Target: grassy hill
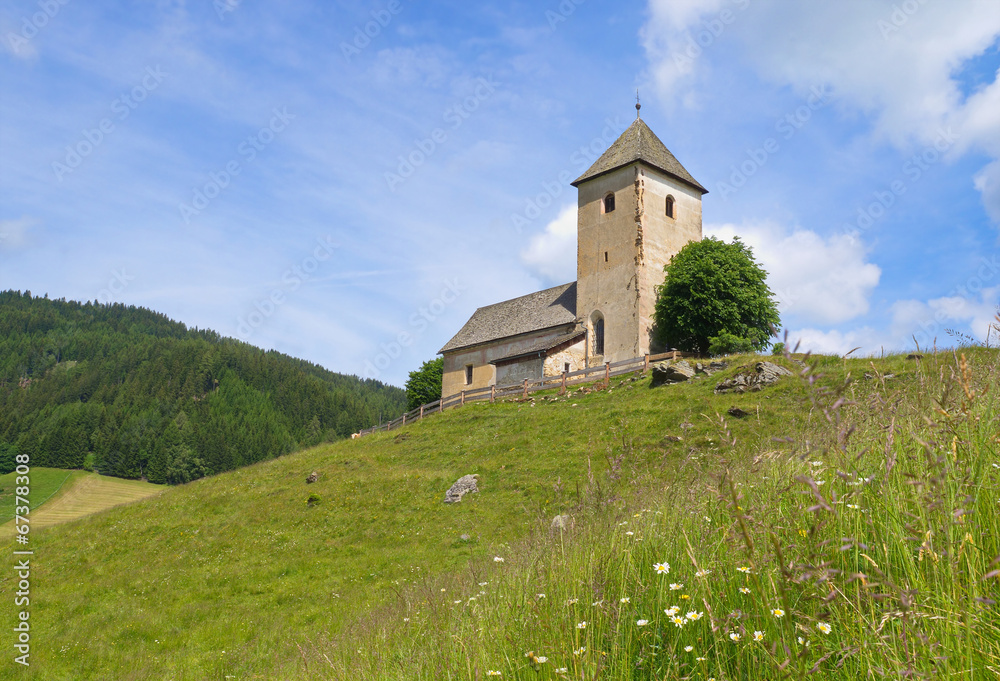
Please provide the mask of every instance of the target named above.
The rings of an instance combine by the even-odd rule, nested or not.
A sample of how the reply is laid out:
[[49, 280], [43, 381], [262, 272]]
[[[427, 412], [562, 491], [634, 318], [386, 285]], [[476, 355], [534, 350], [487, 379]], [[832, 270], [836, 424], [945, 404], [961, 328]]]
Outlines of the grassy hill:
[[[610, 388], [494, 405], [473, 404], [389, 433], [325, 445], [174, 488], [149, 499], [32, 533], [31, 668], [0, 664], [0, 678], [231, 679], [481, 679], [494, 670], [506, 678], [710, 679], [811, 678], [856, 679], [871, 674], [984, 678], [1000, 669], [1000, 622], [996, 609], [1000, 545], [997, 387], [1000, 359], [994, 350], [968, 349], [962, 357], [949, 353], [907, 358], [777, 360], [797, 373], [758, 393], [715, 395], [714, 385], [754, 358], [734, 358], [729, 369], [708, 379], [651, 389], [647, 378], [614, 382]], [[478, 473], [480, 492], [445, 506], [443, 493], [460, 475]], [[1, 621], [15, 623], [13, 572], [0, 570]], [[568, 530], [552, 533], [549, 523], [557, 513], [572, 516]], [[307, 486], [304, 478], [315, 469], [320, 481]]]

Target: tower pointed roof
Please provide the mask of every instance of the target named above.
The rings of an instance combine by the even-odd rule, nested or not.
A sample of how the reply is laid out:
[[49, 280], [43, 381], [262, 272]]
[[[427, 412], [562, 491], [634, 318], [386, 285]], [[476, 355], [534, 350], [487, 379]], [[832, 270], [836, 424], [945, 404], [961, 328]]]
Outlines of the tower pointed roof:
[[709, 191], [696, 181], [645, 123], [641, 118], [637, 117], [633, 123], [601, 156], [588, 170], [571, 184], [577, 187], [583, 182], [626, 166], [637, 161], [642, 162], [673, 177], [703, 193]]

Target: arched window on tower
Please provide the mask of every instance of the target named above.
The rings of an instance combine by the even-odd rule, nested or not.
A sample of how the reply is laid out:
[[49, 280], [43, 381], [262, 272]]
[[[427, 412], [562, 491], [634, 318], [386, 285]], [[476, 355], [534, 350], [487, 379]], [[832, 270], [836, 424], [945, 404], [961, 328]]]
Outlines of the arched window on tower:
[[665, 203], [665, 213], [667, 217], [671, 218], [675, 218], [675, 200], [673, 196], [667, 195]]
[[604, 213], [609, 213], [615, 211], [615, 197], [614, 193], [608, 193], [603, 200]]
[[605, 336], [604, 332], [605, 322], [603, 315], [599, 312], [595, 311], [591, 317], [591, 327], [593, 331], [593, 343], [592, 347], [594, 355], [604, 355]]

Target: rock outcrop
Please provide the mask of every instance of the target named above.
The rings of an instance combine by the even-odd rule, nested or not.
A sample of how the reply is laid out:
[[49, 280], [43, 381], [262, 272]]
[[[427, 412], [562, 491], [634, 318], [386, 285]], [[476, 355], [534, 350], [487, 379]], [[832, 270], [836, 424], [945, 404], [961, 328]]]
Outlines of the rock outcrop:
[[718, 394], [732, 392], [741, 393], [760, 390], [765, 387], [774, 384], [783, 376], [791, 375], [793, 373], [785, 368], [770, 362], [758, 362], [752, 367], [747, 367], [734, 376], [719, 383], [714, 390]]
[[456, 482], [446, 493], [444, 503], [455, 503], [460, 502], [462, 497], [468, 493], [478, 493], [478, 489], [477, 484], [478, 474], [471, 474], [460, 477]]
[[317, 471], [313, 471], [306, 479], [307, 484], [316, 482], [318, 479], [318, 475], [319, 475]]
[[674, 363], [667, 361], [659, 362], [652, 365], [652, 380], [651, 387], [656, 387], [661, 385], [680, 382], [688, 380], [695, 375], [695, 368], [690, 365], [687, 361], [683, 360]]

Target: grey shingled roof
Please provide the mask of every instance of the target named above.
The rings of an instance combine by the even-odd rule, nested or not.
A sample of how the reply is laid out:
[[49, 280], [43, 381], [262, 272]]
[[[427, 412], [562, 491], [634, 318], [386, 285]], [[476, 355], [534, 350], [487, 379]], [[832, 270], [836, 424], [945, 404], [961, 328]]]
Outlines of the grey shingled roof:
[[542, 353], [557, 347], [567, 342], [583, 337], [587, 332], [582, 329], [576, 329], [572, 331], [553, 338], [542, 339], [526, 347], [490, 361], [493, 364], [515, 358]]
[[674, 177], [705, 193], [709, 191], [696, 181], [645, 123], [638, 118], [588, 170], [571, 184], [576, 186], [585, 181], [628, 165], [636, 161], [641, 161]]
[[576, 281], [491, 305], [479, 308], [462, 328], [438, 353], [442, 353], [503, 338], [575, 322], [576, 318]]

